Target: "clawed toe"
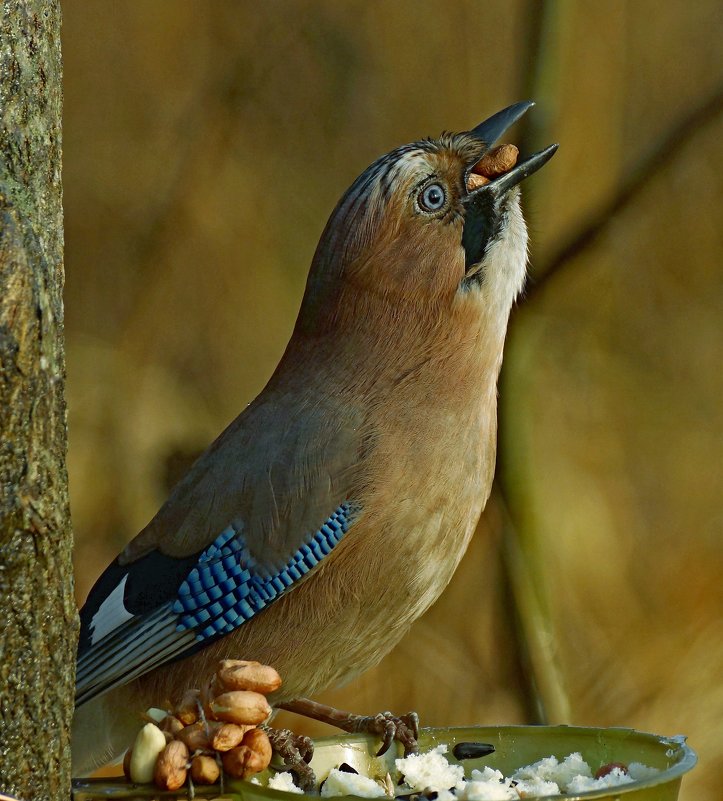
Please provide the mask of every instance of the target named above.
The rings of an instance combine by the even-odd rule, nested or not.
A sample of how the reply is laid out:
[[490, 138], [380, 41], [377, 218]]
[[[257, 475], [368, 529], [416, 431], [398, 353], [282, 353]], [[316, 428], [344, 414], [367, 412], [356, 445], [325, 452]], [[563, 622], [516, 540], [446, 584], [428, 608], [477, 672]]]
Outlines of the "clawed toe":
[[405, 757], [418, 751], [419, 719], [415, 711], [402, 716], [395, 716], [389, 711], [372, 716], [359, 716], [354, 725], [354, 730], [360, 732], [366, 732], [382, 736], [382, 744], [376, 755], [380, 756], [387, 752], [391, 745], [395, 740], [403, 744]]
[[302, 735], [297, 735], [287, 729], [276, 729], [265, 727], [274, 752], [282, 759], [285, 767], [296, 775], [298, 786], [307, 792], [315, 787], [316, 779], [313, 769], [309, 765], [314, 753], [313, 741], [309, 737]]
[[377, 757], [388, 751], [393, 741], [398, 741], [403, 745], [405, 757], [418, 751], [419, 721], [417, 713], [413, 712], [398, 717], [389, 712], [384, 712], [371, 716], [364, 716], [350, 713], [304, 698], [280, 704], [280, 708], [335, 726], [349, 733], [368, 733], [382, 737], [382, 744]]

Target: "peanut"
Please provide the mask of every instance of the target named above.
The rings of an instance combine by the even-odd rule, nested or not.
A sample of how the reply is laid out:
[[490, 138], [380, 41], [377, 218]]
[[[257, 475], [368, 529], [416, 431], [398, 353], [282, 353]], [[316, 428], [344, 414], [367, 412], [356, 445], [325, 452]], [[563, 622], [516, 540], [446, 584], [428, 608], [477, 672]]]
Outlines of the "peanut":
[[471, 173], [479, 175], [491, 179], [503, 174], [516, 165], [519, 152], [518, 148], [514, 145], [510, 144], [503, 144], [487, 152], [472, 168]]
[[489, 183], [489, 179], [483, 176], [479, 175], [475, 173], [470, 173], [467, 177], [467, 189], [469, 193], [481, 187], [488, 183]]
[[242, 741], [242, 745], [250, 748], [257, 758], [255, 765], [261, 765], [255, 767], [253, 772], [258, 772], [265, 769], [269, 764], [271, 760], [273, 751], [269, 738], [265, 731], [255, 728], [246, 732]]
[[264, 721], [271, 713], [271, 709], [265, 697], [257, 692], [243, 690], [225, 692], [213, 699], [209, 705], [211, 712], [215, 718], [227, 722], [241, 724], [250, 724], [255, 725]]
[[216, 761], [213, 757], [206, 755], [196, 755], [191, 762], [191, 777], [194, 783], [199, 784], [214, 784], [218, 779], [220, 774], [220, 770]]
[[161, 731], [169, 733], [174, 737], [184, 728], [184, 724], [176, 717], [171, 715], [166, 715], [158, 724]]
[[178, 790], [186, 781], [189, 750], [183, 742], [175, 740], [168, 743], [157, 759], [154, 772], [154, 782], [159, 789], [166, 790]]
[[227, 751], [241, 744], [245, 734], [250, 727], [231, 723], [224, 723], [215, 731], [211, 739], [211, 746], [214, 750], [221, 751]]
[[246, 745], [241, 745], [222, 754], [222, 760], [224, 771], [231, 776], [235, 778], [246, 778], [265, 769], [269, 764], [263, 757]]
[[176, 735], [176, 739], [180, 740], [186, 744], [191, 752], [204, 750], [205, 751], [211, 750], [214, 736], [223, 724], [218, 721], [209, 720], [207, 721], [200, 721], [185, 728]]
[[130, 760], [129, 771], [132, 783], [147, 783], [153, 780], [154, 769], [157, 758], [166, 746], [166, 740], [163, 732], [153, 723], [147, 723], [139, 732], [133, 745]]
[[246, 769], [246, 764], [251, 753], [248, 747], [241, 745], [221, 754], [221, 756], [224, 772], [235, 778], [244, 778], [244, 773]]
[[179, 703], [176, 707], [173, 714], [186, 726], [196, 723], [199, 719], [199, 704], [200, 692], [197, 690], [187, 690], [184, 694]]
[[617, 768], [622, 772], [626, 774], [630, 773], [626, 764], [618, 762], [613, 762], [601, 766], [594, 775], [595, 780], [601, 778], [607, 775]]
[[251, 661], [235, 660], [222, 660], [216, 675], [223, 686], [228, 690], [248, 690], [264, 694], [270, 693], [279, 688], [282, 682], [280, 676], [273, 667]]

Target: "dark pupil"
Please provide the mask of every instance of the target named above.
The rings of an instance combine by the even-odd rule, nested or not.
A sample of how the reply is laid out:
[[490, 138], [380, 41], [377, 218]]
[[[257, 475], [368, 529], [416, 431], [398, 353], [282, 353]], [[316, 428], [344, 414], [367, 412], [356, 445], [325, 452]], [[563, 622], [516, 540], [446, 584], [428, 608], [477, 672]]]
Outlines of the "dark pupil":
[[442, 204], [444, 196], [440, 188], [436, 186], [432, 186], [425, 191], [424, 196], [425, 204], [431, 208], [437, 208]]

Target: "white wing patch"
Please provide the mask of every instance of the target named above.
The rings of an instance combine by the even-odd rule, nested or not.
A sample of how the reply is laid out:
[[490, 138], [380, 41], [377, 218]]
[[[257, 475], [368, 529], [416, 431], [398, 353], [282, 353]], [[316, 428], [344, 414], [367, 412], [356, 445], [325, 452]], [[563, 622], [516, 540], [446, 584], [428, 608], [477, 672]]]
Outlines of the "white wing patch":
[[128, 612], [123, 603], [126, 582], [128, 578], [127, 573], [117, 586], [104, 600], [93, 617], [90, 624], [91, 637], [90, 642], [94, 645], [112, 631], [134, 617], [133, 613]]

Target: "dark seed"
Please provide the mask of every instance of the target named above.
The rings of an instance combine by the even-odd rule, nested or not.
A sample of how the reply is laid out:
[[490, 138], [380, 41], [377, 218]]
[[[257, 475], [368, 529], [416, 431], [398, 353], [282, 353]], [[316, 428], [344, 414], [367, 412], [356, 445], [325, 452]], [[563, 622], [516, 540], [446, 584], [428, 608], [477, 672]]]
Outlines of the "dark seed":
[[475, 759], [484, 757], [494, 753], [495, 748], [492, 744], [472, 742], [460, 742], [455, 745], [453, 749], [453, 754], [456, 759], [460, 760]]
[[628, 768], [624, 763], [614, 762], [602, 766], [597, 770], [594, 776], [595, 780], [601, 778], [607, 775], [617, 768], [624, 773], [627, 774], [629, 773]]

